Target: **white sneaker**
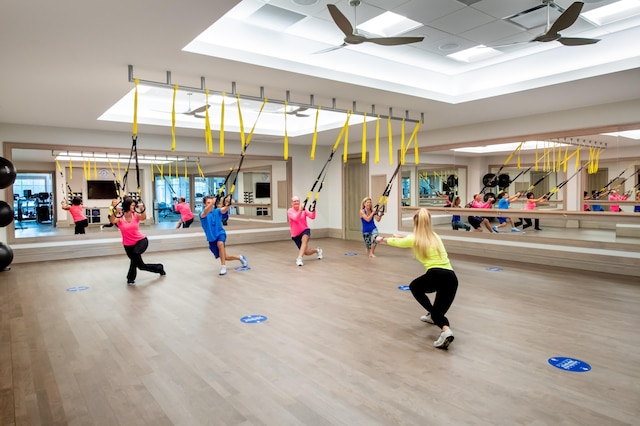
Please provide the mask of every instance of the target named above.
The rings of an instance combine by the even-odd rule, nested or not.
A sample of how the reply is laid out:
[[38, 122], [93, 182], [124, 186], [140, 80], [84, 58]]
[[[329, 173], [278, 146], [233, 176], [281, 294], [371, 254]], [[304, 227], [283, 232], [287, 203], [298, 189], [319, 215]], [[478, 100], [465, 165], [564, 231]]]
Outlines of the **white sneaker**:
[[511, 232], [516, 233], [516, 232], [520, 232], [521, 231], [517, 228], [512, 228]]
[[499, 231], [497, 227], [498, 226], [493, 226], [492, 229], [495, 233], [499, 233]]
[[226, 267], [227, 266], [223, 265], [220, 270], [219, 275], [226, 275], [227, 273]]
[[100, 228], [101, 232], [104, 228], [104, 225], [101, 225]]
[[322, 260], [323, 258], [323, 252], [322, 248], [318, 247], [317, 250], [317, 256], [318, 260]]
[[441, 332], [440, 337], [434, 342], [434, 346], [437, 348], [442, 349], [447, 349], [448, 347], [454, 339], [453, 333], [452, 333], [451, 329], [447, 329], [446, 331]]
[[429, 313], [426, 314], [421, 316], [420, 319], [421, 321], [432, 324], [435, 324], [431, 317], [431, 314]]
[[297, 257], [296, 261], [296, 265], [299, 266], [303, 266], [303, 262], [302, 257]]
[[244, 268], [248, 267], [248, 262], [245, 255], [241, 255], [240, 257], [240, 261], [242, 265]]

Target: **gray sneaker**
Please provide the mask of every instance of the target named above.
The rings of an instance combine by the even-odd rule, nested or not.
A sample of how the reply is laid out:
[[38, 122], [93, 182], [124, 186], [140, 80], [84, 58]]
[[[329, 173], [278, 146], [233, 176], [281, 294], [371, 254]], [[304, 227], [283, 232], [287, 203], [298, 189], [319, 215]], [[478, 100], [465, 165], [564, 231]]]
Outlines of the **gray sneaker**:
[[420, 319], [423, 323], [424, 322], [432, 324], [435, 324], [431, 317], [431, 314], [429, 313], [426, 314], [421, 316]]
[[453, 333], [452, 333], [451, 329], [447, 329], [446, 331], [441, 332], [440, 337], [434, 342], [434, 346], [437, 348], [442, 349], [448, 349], [449, 346], [454, 339]]

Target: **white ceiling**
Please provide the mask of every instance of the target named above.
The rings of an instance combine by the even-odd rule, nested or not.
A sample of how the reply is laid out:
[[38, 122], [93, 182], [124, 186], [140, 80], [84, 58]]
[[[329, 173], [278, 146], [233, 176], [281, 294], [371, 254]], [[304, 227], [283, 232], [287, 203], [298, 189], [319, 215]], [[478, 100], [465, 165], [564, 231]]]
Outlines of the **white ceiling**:
[[[238, 93], [258, 97], [262, 86], [266, 97], [283, 100], [288, 90], [294, 103], [308, 103], [312, 93], [318, 105], [331, 106], [335, 97], [337, 108], [350, 109], [356, 101], [356, 110], [370, 112], [372, 104], [384, 115], [391, 107], [396, 115], [419, 119], [422, 112], [426, 118], [422, 130], [434, 130], [617, 102], [640, 99], [640, 16], [628, 18], [606, 28], [597, 27], [581, 18], [572, 27], [560, 33], [564, 36], [601, 38], [598, 44], [565, 48], [558, 43], [526, 43], [504, 49], [506, 54], [473, 64], [462, 64], [447, 58], [440, 46], [456, 43], [463, 49], [481, 43], [492, 45], [531, 40], [545, 28], [525, 30], [501, 19], [538, 5], [540, 0], [482, 0], [469, 6], [455, 0], [368, 0], [357, 9], [359, 23], [385, 10], [393, 10], [425, 24], [407, 35], [425, 35], [424, 42], [405, 46], [377, 46], [367, 43], [317, 55], [312, 52], [340, 44], [343, 38], [328, 14], [325, 0], [310, 6], [297, 6], [293, 0], [187, 0], [180, 2], [165, 0], [115, 0], [100, 3], [75, 0], [25, 2], [14, 0], [4, 2], [0, 16], [0, 82], [0, 123], [130, 132], [132, 124], [97, 119], [132, 90], [127, 67], [132, 64], [135, 78], [165, 83], [170, 70], [173, 85], [200, 87], [202, 76], [211, 90], [231, 92], [233, 82]], [[285, 33], [251, 25], [250, 19], [238, 20], [238, 13], [267, 5], [301, 13], [306, 17]], [[185, 52], [183, 48], [215, 23], [211, 30], [219, 42], [208, 46], [211, 56]], [[141, 125], [139, 133], [170, 134], [167, 126]], [[333, 1], [350, 20], [354, 17], [347, 0]], [[200, 129], [180, 128], [179, 135], [201, 137]], [[612, 0], [587, 1], [583, 11], [610, 3]], [[175, 110], [186, 111], [189, 98], [184, 91]], [[567, 8], [572, 1], [557, 0], [559, 7]], [[236, 18], [223, 18], [232, 8]]]

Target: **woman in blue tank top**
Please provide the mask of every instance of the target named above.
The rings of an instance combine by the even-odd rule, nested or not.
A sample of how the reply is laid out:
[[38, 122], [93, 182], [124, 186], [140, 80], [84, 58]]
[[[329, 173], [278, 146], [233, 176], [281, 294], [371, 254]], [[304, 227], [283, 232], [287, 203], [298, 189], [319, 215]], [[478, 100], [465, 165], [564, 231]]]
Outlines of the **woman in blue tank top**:
[[374, 221], [380, 221], [381, 217], [378, 213], [372, 209], [372, 201], [370, 197], [363, 198], [360, 214], [362, 225], [362, 229], [363, 237], [367, 251], [368, 257], [375, 258], [374, 252], [377, 245], [376, 238], [378, 235], [378, 231]]

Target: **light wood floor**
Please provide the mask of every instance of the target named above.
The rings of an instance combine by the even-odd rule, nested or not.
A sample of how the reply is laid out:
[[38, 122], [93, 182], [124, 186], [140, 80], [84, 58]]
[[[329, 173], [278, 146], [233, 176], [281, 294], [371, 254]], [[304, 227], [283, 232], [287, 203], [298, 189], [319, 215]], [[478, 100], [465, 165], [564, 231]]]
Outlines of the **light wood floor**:
[[[228, 262], [228, 276], [218, 276], [219, 264], [207, 249], [147, 254], [145, 261], [165, 263], [166, 278], [140, 271], [135, 288], [124, 283], [128, 260], [123, 256], [17, 265], [0, 275], [0, 425], [609, 425], [637, 425], [640, 412], [640, 283], [637, 277], [625, 277], [551, 268], [532, 269], [521, 263], [452, 257], [461, 285], [448, 316], [456, 338], [447, 352], [432, 347], [438, 328], [418, 321], [423, 311], [408, 291], [398, 290], [424, 271], [408, 250], [379, 246], [376, 260], [365, 257], [363, 243], [326, 239], [311, 241], [324, 247], [325, 259], [306, 258], [304, 267], [295, 267], [296, 248], [291, 241], [227, 247], [232, 254], [246, 253], [252, 270], [234, 271], [239, 262]], [[577, 358], [590, 364], [593, 370], [583, 373], [566, 372], [549, 365], [548, 359], [555, 356]], [[267, 322], [246, 325], [239, 318], [249, 315], [266, 315]], [[66, 288], [88, 286], [84, 291], [68, 292]]]

